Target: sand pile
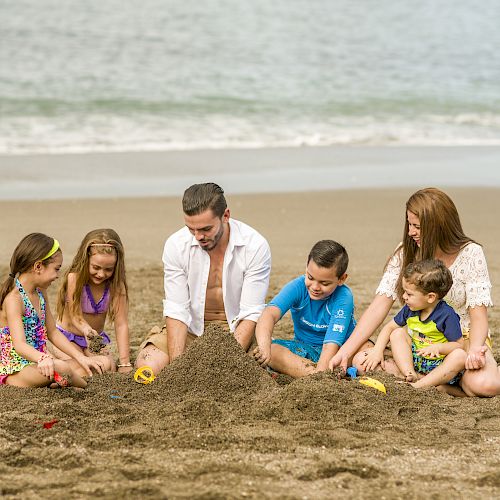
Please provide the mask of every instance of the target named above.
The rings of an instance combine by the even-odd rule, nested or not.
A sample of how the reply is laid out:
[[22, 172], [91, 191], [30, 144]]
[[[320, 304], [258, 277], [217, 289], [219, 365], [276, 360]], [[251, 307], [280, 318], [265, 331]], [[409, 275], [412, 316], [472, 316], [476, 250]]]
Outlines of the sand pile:
[[229, 331], [218, 325], [209, 325], [202, 336], [189, 347], [184, 354], [163, 370], [155, 383], [156, 390], [163, 393], [171, 400], [181, 400], [201, 398], [231, 405], [252, 399], [258, 394], [272, 392], [277, 389], [277, 385], [273, 380], [240, 346]]
[[[180, 417], [202, 426], [224, 421], [253, 422], [275, 422], [280, 425], [303, 423], [308, 428], [302, 444], [319, 444], [318, 440], [332, 445], [331, 438], [315, 431], [316, 424], [322, 426], [326, 423], [342, 432], [342, 442], [355, 446], [367, 433], [380, 432], [399, 435], [397, 439], [410, 442], [415, 438], [406, 430], [414, 426], [415, 419], [423, 421], [434, 421], [432, 435], [455, 435], [472, 427], [468, 418], [457, 424], [454, 406], [459, 411], [469, 401], [457, 400], [432, 390], [416, 391], [408, 385], [398, 383], [392, 376], [382, 373], [371, 375], [386, 384], [387, 395], [360, 384], [357, 380], [339, 379], [334, 373], [324, 373], [293, 381], [288, 379], [279, 384], [248, 355], [241, 348], [230, 333], [218, 325], [211, 325], [201, 337], [195, 341], [185, 353], [163, 371], [154, 383], [140, 394], [149, 400], [149, 408], [155, 407], [162, 417], [176, 420]], [[300, 437], [294, 436], [290, 446], [303, 441]], [[154, 393], [155, 404], [150, 400]], [[338, 438], [334, 431], [334, 441]]]
[[[256, 420], [275, 420], [284, 425], [299, 422], [317, 423], [322, 427], [328, 422], [330, 426], [349, 432], [361, 433], [382, 432], [388, 435], [394, 433], [398, 434], [398, 442], [405, 441], [411, 443], [415, 436], [406, 430], [415, 427], [415, 421], [432, 422], [432, 428], [428, 430], [429, 436], [436, 437], [459, 435], [465, 432], [474, 433], [470, 413], [474, 400], [452, 398], [433, 389], [416, 391], [409, 385], [399, 383], [393, 376], [383, 373], [372, 374], [372, 377], [384, 383], [387, 390], [387, 395], [360, 384], [358, 380], [339, 379], [331, 371], [296, 380], [279, 388], [271, 393], [262, 393], [256, 398], [257, 402], [252, 408], [250, 417]], [[344, 434], [343, 439], [349, 443], [348, 434]], [[317, 440], [325, 439], [320, 434], [316, 434]], [[463, 417], [457, 420], [457, 413], [463, 413]], [[484, 401], [485, 406], [489, 405], [489, 401]]]

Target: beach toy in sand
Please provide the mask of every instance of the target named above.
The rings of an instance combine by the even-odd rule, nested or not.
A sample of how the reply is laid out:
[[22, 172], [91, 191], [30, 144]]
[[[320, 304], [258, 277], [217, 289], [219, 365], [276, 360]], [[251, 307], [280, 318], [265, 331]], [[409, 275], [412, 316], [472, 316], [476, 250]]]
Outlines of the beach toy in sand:
[[377, 380], [369, 377], [361, 377], [358, 382], [369, 387], [371, 387], [385, 394], [386, 394], [386, 389], [384, 385], [384, 384]]
[[138, 368], [134, 375], [134, 380], [139, 383], [144, 384], [148, 384], [154, 381], [155, 379], [154, 372], [153, 374], [153, 369], [149, 366], [144, 366], [139, 368]]
[[55, 384], [62, 388], [67, 387], [70, 385], [70, 381], [68, 376], [62, 375], [61, 376], [58, 372], [54, 371], [54, 374], [53, 379]]
[[348, 368], [347, 367], [346, 373], [348, 377], [352, 378], [356, 378], [357, 376], [357, 368], [353, 366], [352, 366]]
[[43, 428], [46, 429], [51, 429], [58, 421], [57, 419], [53, 419], [53, 420], [45, 422], [42, 423]]

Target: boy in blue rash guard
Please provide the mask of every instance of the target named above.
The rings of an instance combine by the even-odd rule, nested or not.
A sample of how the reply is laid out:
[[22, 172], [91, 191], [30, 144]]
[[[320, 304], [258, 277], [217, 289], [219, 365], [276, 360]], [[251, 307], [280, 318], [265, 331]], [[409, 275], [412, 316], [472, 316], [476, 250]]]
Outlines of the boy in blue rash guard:
[[[314, 245], [308, 257], [305, 274], [289, 282], [268, 305], [257, 322], [256, 335], [258, 346], [253, 353], [255, 359], [264, 367], [268, 366], [277, 371], [296, 378], [327, 369], [329, 362], [354, 329], [356, 323], [353, 316], [354, 302], [351, 290], [344, 284], [347, 278], [348, 255], [344, 247], [333, 240], [321, 240]], [[294, 325], [294, 340], [272, 339], [273, 327], [289, 309], [290, 309]]]

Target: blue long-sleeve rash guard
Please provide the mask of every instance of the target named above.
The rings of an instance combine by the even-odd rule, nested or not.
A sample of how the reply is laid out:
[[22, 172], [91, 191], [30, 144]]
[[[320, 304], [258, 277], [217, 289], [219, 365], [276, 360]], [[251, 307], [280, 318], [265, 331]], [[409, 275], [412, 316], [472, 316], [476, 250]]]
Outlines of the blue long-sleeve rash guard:
[[281, 317], [290, 309], [294, 325], [295, 340], [316, 346], [332, 343], [342, 346], [354, 329], [356, 322], [354, 318], [354, 300], [351, 290], [345, 285], [339, 285], [329, 297], [319, 300], [311, 300], [305, 284], [305, 274], [287, 283], [278, 294], [271, 301], [268, 305], [277, 307], [281, 312]]

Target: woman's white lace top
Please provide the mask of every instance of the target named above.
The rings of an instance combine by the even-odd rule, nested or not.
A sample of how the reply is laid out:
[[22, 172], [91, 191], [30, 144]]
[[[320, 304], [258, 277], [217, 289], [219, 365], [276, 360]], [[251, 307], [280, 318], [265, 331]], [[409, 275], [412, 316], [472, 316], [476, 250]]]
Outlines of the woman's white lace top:
[[[493, 305], [491, 298], [491, 284], [486, 261], [482, 247], [475, 243], [470, 243], [461, 249], [457, 257], [449, 269], [453, 278], [453, 285], [444, 299], [460, 316], [462, 330], [467, 333], [470, 328], [470, 320], [468, 308], [484, 305], [488, 307]], [[393, 300], [397, 300], [396, 287], [402, 264], [402, 247], [391, 259], [376, 291], [377, 295], [385, 295]]]

